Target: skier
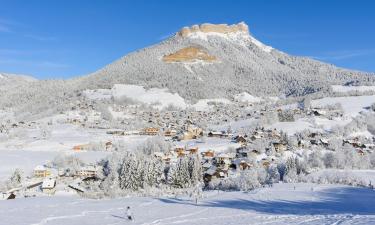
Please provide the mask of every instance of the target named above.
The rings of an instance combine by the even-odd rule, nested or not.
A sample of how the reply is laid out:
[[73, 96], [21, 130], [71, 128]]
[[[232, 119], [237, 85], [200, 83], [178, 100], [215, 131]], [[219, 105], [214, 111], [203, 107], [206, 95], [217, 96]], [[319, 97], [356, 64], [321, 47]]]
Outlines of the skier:
[[129, 221], [133, 221], [134, 217], [133, 219], [132, 213], [129, 206], [127, 206], [127, 211], [126, 212], [127, 218]]

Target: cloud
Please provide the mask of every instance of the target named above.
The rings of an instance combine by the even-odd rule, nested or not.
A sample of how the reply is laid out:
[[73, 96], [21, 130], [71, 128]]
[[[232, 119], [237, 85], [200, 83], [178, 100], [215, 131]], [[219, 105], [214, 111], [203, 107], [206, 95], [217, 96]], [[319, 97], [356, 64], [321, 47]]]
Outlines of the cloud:
[[369, 55], [375, 54], [375, 49], [359, 49], [357, 50], [347, 50], [328, 52], [324, 53], [319, 56], [310, 56], [313, 58], [320, 60], [342, 60], [359, 57]]

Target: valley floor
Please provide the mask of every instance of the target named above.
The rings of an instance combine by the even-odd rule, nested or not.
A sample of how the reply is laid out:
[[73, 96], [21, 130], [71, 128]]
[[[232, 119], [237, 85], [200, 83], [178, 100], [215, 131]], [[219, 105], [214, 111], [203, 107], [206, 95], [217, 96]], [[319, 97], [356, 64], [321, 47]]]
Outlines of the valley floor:
[[341, 185], [291, 184], [275, 184], [274, 186], [256, 190], [248, 193], [238, 192], [205, 192], [205, 198], [196, 205], [191, 199], [186, 197], [168, 198], [129, 198], [98, 200], [83, 199], [69, 196], [63, 196], [20, 199], [0, 202], [0, 225], [46, 225], [50, 224], [59, 225], [83, 225], [88, 224], [92, 225], [131, 224], [125, 218], [125, 206], [131, 206], [136, 220], [132, 224], [200, 224], [214, 224], [218, 225], [225, 224], [319, 224], [375, 224], [375, 208], [373, 204], [375, 199], [375, 193], [372, 189], [350, 187]]

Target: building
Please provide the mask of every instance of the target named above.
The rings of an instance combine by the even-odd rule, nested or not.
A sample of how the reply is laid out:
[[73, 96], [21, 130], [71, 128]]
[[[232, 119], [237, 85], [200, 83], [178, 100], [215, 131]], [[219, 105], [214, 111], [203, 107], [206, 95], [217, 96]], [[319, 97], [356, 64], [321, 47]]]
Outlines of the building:
[[80, 169], [77, 173], [78, 176], [86, 178], [89, 177], [96, 177], [97, 175], [97, 171], [98, 171], [96, 166], [90, 165], [89, 166], [85, 166], [80, 168]]
[[76, 151], [80, 151], [89, 150], [90, 149], [90, 145], [88, 144], [81, 144], [83, 145], [79, 145], [73, 146], [73, 150]]
[[49, 171], [45, 166], [41, 165], [39, 165], [35, 167], [34, 170], [33, 175], [34, 173], [34, 177], [38, 177], [41, 178], [46, 177], [51, 175], [50, 169]]
[[150, 135], [154, 136], [158, 134], [159, 132], [159, 128], [149, 127], [147, 128], [146, 128], [143, 130], [143, 134], [146, 135]]
[[42, 187], [42, 192], [47, 194], [52, 195], [55, 193], [56, 189], [55, 190], [56, 184], [56, 179], [51, 177], [49, 178], [45, 178], [47, 179], [43, 180]]

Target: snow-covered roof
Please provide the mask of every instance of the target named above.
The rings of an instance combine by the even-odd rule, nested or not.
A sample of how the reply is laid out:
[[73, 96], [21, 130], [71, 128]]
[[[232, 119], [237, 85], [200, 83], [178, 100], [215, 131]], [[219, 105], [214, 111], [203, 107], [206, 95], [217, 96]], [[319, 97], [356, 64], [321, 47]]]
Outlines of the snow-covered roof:
[[52, 178], [48, 178], [44, 180], [43, 179], [42, 188], [45, 189], [49, 189], [54, 188], [56, 183], [56, 179]]
[[46, 170], [45, 166], [43, 165], [38, 165], [33, 169], [37, 171], [42, 171]]

